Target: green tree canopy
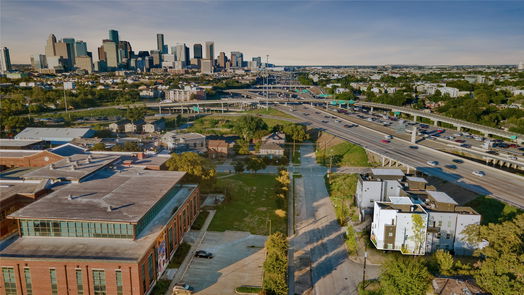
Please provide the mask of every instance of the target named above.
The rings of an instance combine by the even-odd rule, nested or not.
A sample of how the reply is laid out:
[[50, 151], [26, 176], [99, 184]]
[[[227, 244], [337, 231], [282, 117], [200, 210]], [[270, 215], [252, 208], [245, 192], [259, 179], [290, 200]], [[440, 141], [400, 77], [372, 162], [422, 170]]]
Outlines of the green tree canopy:
[[245, 140], [249, 141], [254, 138], [257, 131], [263, 130], [267, 130], [268, 126], [261, 118], [255, 116], [249, 115], [245, 115], [236, 120], [235, 122], [233, 130], [238, 134]]
[[380, 276], [380, 284], [385, 295], [412, 295], [425, 294], [430, 280], [430, 274], [423, 260], [417, 257], [409, 257], [397, 255], [391, 255], [382, 266], [382, 272]]
[[287, 295], [288, 291], [287, 280], [287, 255], [288, 245], [286, 237], [280, 232], [276, 232], [269, 236], [265, 244], [267, 253], [266, 255], [266, 259], [263, 265], [264, 269], [263, 288], [268, 295]]
[[166, 163], [167, 168], [172, 171], [183, 171], [188, 172], [186, 176], [185, 181], [190, 182], [195, 182], [206, 185], [214, 183], [216, 175], [216, 171], [214, 165], [207, 159], [195, 153], [191, 152], [187, 152], [180, 154], [172, 154], [170, 159]]

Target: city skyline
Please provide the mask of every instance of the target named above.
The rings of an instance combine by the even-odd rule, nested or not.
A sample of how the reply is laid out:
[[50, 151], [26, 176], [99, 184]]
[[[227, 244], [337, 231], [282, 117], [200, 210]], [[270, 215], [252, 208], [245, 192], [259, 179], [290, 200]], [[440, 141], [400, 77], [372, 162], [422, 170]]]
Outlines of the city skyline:
[[[355, 1], [290, 1], [283, 3], [269, 1], [244, 3], [233, 1], [176, 2], [176, 9], [171, 1], [155, 1], [154, 10], [145, 3], [112, 1], [99, 6], [88, 3], [61, 1], [2, 1], [2, 45], [10, 48], [12, 63], [28, 63], [31, 55], [43, 52], [45, 40], [52, 33], [61, 38], [71, 37], [87, 42], [89, 52], [95, 52], [110, 29], [119, 30], [120, 38], [131, 42], [135, 51], [156, 49], [156, 33], [164, 33], [165, 43], [170, 47], [178, 43], [194, 44], [212, 40], [216, 42], [215, 57], [221, 51], [228, 53], [239, 50], [250, 56], [262, 56], [269, 54], [271, 63], [283, 65], [353, 65], [400, 64], [518, 64], [524, 57], [524, 21], [519, 18], [524, 12], [524, 4], [514, 1], [504, 1], [500, 3], [489, 1], [448, 1], [444, 2], [428, 1], [373, 1], [364, 3]], [[235, 17], [223, 17], [226, 13]]]

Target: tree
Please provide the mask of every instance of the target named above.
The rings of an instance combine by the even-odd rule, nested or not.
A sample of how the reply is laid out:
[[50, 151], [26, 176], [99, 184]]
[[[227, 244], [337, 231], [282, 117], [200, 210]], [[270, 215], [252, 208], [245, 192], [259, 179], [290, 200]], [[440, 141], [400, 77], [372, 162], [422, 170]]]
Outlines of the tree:
[[195, 182], [199, 183], [203, 185], [208, 185], [213, 184], [215, 180], [216, 172], [214, 165], [207, 159], [195, 153], [191, 152], [186, 152], [181, 154], [172, 154], [171, 158], [166, 162], [167, 170], [176, 171], [183, 171], [187, 172], [185, 180], [188, 182]]
[[286, 135], [290, 137], [293, 142], [293, 155], [295, 152], [295, 146], [296, 142], [301, 142], [309, 138], [309, 136], [304, 125], [294, 124], [289, 124], [291, 125], [286, 125], [283, 130]]
[[105, 144], [101, 142], [94, 144], [91, 148], [91, 150], [96, 151], [105, 151], [107, 150]]
[[260, 118], [250, 115], [244, 115], [239, 118], [235, 123], [233, 129], [236, 133], [240, 135], [244, 140], [249, 141], [253, 138], [256, 132], [260, 130], [267, 130], [267, 124]]
[[287, 280], [287, 268], [288, 264], [287, 257], [288, 245], [286, 237], [281, 232], [277, 232], [270, 235], [265, 243], [267, 254], [263, 266], [264, 270], [263, 281], [263, 288], [268, 295], [287, 295], [288, 291]]
[[246, 169], [253, 171], [255, 173], [257, 172], [255, 171], [261, 170], [266, 168], [266, 165], [262, 158], [254, 157], [250, 157], [246, 162]]
[[283, 187], [285, 187], [287, 188], [290, 183], [289, 174], [288, 170], [282, 169], [279, 171], [279, 175], [276, 178], [277, 182]]
[[488, 292], [495, 295], [520, 294], [524, 287], [524, 224], [524, 214], [519, 214], [514, 219], [497, 224], [493, 223], [486, 225], [470, 225], [462, 232], [466, 237], [466, 241], [471, 245], [478, 245], [482, 242], [487, 242], [487, 246], [475, 250], [474, 255], [484, 258], [477, 264], [477, 268], [474, 274], [474, 278], [479, 285]]
[[415, 248], [414, 250], [415, 254], [421, 254], [423, 246], [424, 246], [425, 235], [426, 235], [424, 228], [426, 227], [426, 222], [422, 215], [418, 214], [412, 214], [413, 230], [414, 234], [413, 237], [412, 237], [415, 243]]
[[454, 262], [454, 258], [453, 257], [448, 251], [441, 249], [440, 249], [435, 252], [434, 257], [439, 267], [439, 270], [441, 274], [445, 275], [449, 275], [451, 270], [452, 270]]
[[234, 169], [236, 173], [240, 173], [244, 172], [245, 168], [245, 165], [243, 161], [242, 161], [237, 160], [233, 162]]
[[425, 294], [430, 280], [430, 274], [423, 260], [417, 257], [408, 257], [397, 255], [391, 255], [382, 266], [382, 272], [380, 276], [380, 284], [385, 295], [408, 295]]
[[133, 123], [144, 119], [147, 111], [145, 107], [146, 106], [129, 106], [127, 110], [126, 117], [128, 119]]

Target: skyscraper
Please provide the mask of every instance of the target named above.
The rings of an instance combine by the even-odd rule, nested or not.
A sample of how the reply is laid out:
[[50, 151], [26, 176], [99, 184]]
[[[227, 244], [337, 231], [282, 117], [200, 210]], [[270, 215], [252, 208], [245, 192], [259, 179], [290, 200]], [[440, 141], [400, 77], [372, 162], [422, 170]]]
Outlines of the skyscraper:
[[9, 49], [6, 47], [1, 47], [0, 50], [0, 73], [4, 73], [11, 70], [12, 68], [10, 58]]
[[116, 44], [120, 43], [119, 42], [119, 34], [117, 30], [112, 30], [114, 29], [110, 30], [109, 31], [109, 40], [113, 41]]
[[183, 66], [189, 64], [189, 49], [185, 44], [177, 44], [175, 47], [176, 51], [175, 52], [175, 61], [181, 61], [183, 65]]
[[230, 66], [234, 67], [239, 68], [243, 66], [243, 55], [241, 52], [233, 51], [235, 52], [231, 52], [231, 61], [232, 65]]
[[80, 56], [76, 57], [76, 67], [79, 69], [87, 71], [88, 73], [92, 73], [93, 71], [93, 66], [92, 59], [90, 56], [84, 55], [86, 56]]
[[518, 66], [517, 69], [520, 71], [524, 71], [524, 62], [521, 61]]
[[75, 64], [75, 55], [76, 57], [75, 48], [75, 39], [73, 38], [63, 38], [62, 41], [63, 42], [67, 44], [68, 60], [70, 61], [68, 61], [71, 67]]
[[31, 62], [33, 69], [37, 69], [36, 70], [47, 68], [47, 63], [46, 56], [42, 54], [38, 54], [31, 56]]
[[205, 44], [206, 52], [205, 59], [209, 59], [213, 60], [214, 58], [214, 42], [212, 41], [206, 41]]
[[98, 48], [98, 57], [100, 61], [106, 61], [107, 59], [104, 49], [103, 45], [99, 47]]
[[117, 68], [118, 66], [118, 57], [117, 44], [111, 40], [103, 40], [103, 48], [105, 55], [108, 69], [109, 68]]
[[165, 49], [167, 49], [164, 43], [164, 34], [159, 34], [161, 33], [157, 34], [157, 50], [161, 52], [162, 54], [166, 54], [169, 52], [164, 52]]
[[221, 68], [226, 68], [227, 58], [226, 54], [224, 52], [220, 52], [218, 58], [218, 66]]
[[203, 55], [202, 54], [202, 45], [198, 43], [197, 43], [193, 45], [194, 58], [197, 59], [202, 59]]
[[55, 56], [56, 54], [55, 47], [56, 41], [57, 43], [56, 38], [54, 34], [50, 34], [47, 40], [47, 43], [45, 49], [45, 55], [48, 57]]
[[87, 50], [87, 46], [86, 42], [80, 40], [75, 42], [75, 55], [76, 57], [81, 56], [87, 56], [88, 54]]
[[64, 70], [68, 70], [72, 68], [73, 65], [71, 61], [70, 54], [71, 50], [67, 48], [71, 45], [70, 44], [62, 41], [55, 43], [55, 56], [60, 57], [61, 57], [64, 63]]

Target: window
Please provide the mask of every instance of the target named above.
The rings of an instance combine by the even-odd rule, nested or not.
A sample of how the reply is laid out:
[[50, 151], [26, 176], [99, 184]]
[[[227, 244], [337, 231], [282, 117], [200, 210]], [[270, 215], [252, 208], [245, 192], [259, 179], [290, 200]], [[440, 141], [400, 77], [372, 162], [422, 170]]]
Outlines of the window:
[[442, 221], [438, 221], [438, 227], [441, 227], [442, 225]]
[[50, 269], [50, 276], [51, 290], [53, 295], [57, 295], [58, 293], [58, 287], [56, 273], [56, 269]]
[[84, 293], [83, 289], [83, 285], [82, 270], [78, 269], [76, 271], [76, 277], [77, 291], [77, 295], [83, 295]]
[[388, 234], [388, 237], [392, 237], [393, 235], [392, 231], [391, 233], [390, 231]]
[[451, 238], [451, 234], [446, 234], [446, 239], [450, 240], [449, 239]]
[[117, 295], [123, 295], [123, 288], [122, 271], [120, 270], [116, 270], [116, 279]]
[[146, 279], [145, 262], [142, 266], [142, 271], [141, 269], [142, 275], [142, 285], [144, 292], [147, 290]]
[[59, 222], [47, 220], [21, 220], [21, 232], [23, 236], [51, 236], [74, 237], [90, 237], [113, 238], [134, 238], [133, 225], [121, 223], [109, 223], [87, 222], [71, 222], [61, 221]]
[[24, 276], [26, 288], [26, 294], [28, 295], [32, 295], [32, 282], [31, 278], [30, 269], [26, 267], [25, 269], [24, 267]]
[[149, 283], [151, 283], [154, 279], [154, 267], [153, 258], [153, 254], [149, 254], [151, 255], [148, 258], [148, 265]]
[[10, 267], [3, 267], [2, 270], [3, 277], [5, 289], [5, 294], [8, 295], [17, 295], [16, 285], [16, 281], [15, 277], [14, 268]]
[[93, 279], [94, 295], [106, 295], [106, 289], [105, 272], [102, 270], [93, 270]]

